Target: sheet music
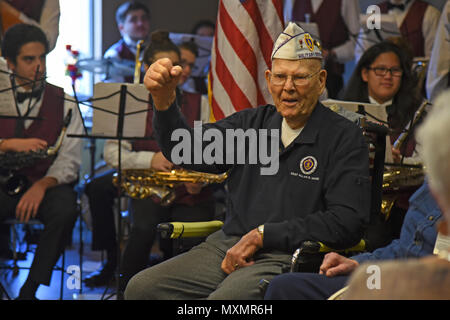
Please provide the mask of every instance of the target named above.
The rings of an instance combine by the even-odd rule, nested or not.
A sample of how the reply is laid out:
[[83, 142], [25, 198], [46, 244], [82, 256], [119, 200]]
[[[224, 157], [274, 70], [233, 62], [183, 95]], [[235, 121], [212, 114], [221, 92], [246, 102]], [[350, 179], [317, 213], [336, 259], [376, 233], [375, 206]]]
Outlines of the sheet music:
[[[149, 104], [137, 100], [133, 97], [146, 101], [149, 101], [149, 93], [143, 84], [113, 83], [97, 83], [94, 87], [93, 107], [97, 107], [93, 109], [93, 122], [92, 135], [107, 136], [113, 137], [118, 135], [117, 129], [119, 108], [120, 104], [120, 94], [121, 86], [125, 85], [129, 94], [126, 95], [125, 110], [123, 133], [123, 138], [141, 137], [145, 136], [146, 123], [147, 119], [147, 111], [127, 115], [128, 113], [149, 109]], [[116, 113], [112, 114], [96, 108], [104, 109]], [[101, 99], [120, 91], [115, 95], [106, 99]]]
[[12, 87], [12, 86], [6, 61], [3, 57], [0, 57], [0, 115], [7, 116], [18, 116], [15, 103], [14, 94], [12, 89], [4, 91], [3, 90], [7, 89]]
[[362, 105], [367, 113], [366, 118], [371, 121], [378, 122], [378, 119], [385, 121], [387, 120], [386, 116], [387, 116], [385, 111], [380, 105], [371, 103], [363, 102], [346, 101], [331, 99], [321, 101], [321, 103], [328, 107], [336, 105], [346, 110], [353, 112], [358, 112], [358, 107]]

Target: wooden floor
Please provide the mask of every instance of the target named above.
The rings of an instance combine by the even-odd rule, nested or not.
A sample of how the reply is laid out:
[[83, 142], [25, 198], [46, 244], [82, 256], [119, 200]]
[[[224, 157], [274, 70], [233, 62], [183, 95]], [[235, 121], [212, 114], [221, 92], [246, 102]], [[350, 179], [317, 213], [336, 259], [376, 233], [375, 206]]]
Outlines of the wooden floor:
[[[115, 300], [116, 285], [114, 280], [110, 288], [105, 287], [89, 288], [81, 284], [81, 290], [75, 287], [80, 284], [79, 275], [81, 273], [83, 279], [90, 273], [96, 270], [102, 266], [102, 253], [98, 251], [93, 252], [91, 249], [91, 233], [86, 227], [84, 222], [82, 229], [82, 242], [80, 242], [80, 224], [78, 220], [73, 232], [73, 236], [72, 245], [66, 249], [65, 263], [66, 269], [63, 282], [63, 300], [103, 300], [108, 299]], [[20, 269], [16, 275], [12, 269], [5, 269], [5, 267], [13, 265], [13, 261], [0, 259], [0, 282], [6, 290], [8, 296], [12, 299], [16, 298], [22, 285], [25, 281], [28, 274], [28, 269]], [[61, 271], [54, 270], [53, 272], [50, 286], [41, 285], [38, 290], [36, 296], [39, 300], [56, 300], [60, 299], [61, 278]], [[19, 267], [29, 267], [33, 258], [33, 252], [28, 252], [26, 259], [18, 262]], [[83, 252], [82, 259], [82, 270], [80, 267], [80, 244], [82, 243]], [[61, 266], [61, 258], [56, 265]], [[1, 299], [7, 300], [6, 294]], [[32, 245], [31, 251], [34, 250]]]

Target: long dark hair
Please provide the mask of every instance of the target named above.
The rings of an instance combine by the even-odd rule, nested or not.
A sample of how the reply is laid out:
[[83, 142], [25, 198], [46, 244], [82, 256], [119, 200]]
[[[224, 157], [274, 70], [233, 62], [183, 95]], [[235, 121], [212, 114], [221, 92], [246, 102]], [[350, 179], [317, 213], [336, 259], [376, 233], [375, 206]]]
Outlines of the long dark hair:
[[177, 45], [172, 42], [169, 37], [169, 32], [165, 30], [159, 30], [155, 31], [151, 34], [151, 41], [147, 48], [145, 49], [143, 59], [144, 63], [149, 65], [153, 63], [154, 56], [160, 52], [169, 52], [171, 51], [176, 52], [180, 58], [180, 50]]
[[418, 108], [420, 101], [414, 93], [417, 83], [416, 77], [412, 74], [412, 62], [407, 53], [392, 42], [386, 41], [374, 45], [365, 51], [358, 63], [353, 73], [344, 90], [342, 97], [343, 100], [363, 102], [369, 102], [368, 87], [367, 83], [362, 80], [361, 75], [361, 71], [365, 68], [367, 69], [377, 58], [381, 54], [389, 52], [396, 54], [399, 59], [401, 67], [403, 71], [401, 82], [399, 90], [393, 99], [393, 107], [389, 112], [388, 119], [389, 127], [399, 130], [403, 129], [408, 121], [412, 119], [415, 111]]

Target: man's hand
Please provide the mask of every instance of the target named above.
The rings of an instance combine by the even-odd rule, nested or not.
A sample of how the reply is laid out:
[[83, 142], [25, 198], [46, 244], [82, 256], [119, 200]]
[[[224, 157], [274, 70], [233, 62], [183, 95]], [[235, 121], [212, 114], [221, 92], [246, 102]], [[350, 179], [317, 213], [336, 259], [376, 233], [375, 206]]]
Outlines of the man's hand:
[[24, 193], [16, 207], [16, 218], [21, 222], [28, 222], [31, 217], [34, 218], [36, 217], [38, 210], [46, 191], [50, 187], [56, 185], [57, 183], [56, 179], [49, 177], [45, 177], [35, 182], [25, 193]]
[[355, 260], [347, 258], [338, 254], [334, 252], [326, 254], [320, 267], [319, 274], [323, 274], [327, 276], [327, 277], [331, 277], [339, 275], [345, 275], [350, 273], [359, 266], [359, 263]]
[[44, 140], [36, 138], [12, 138], [10, 139], [6, 139], [2, 141], [0, 151], [5, 152], [21, 152], [36, 151], [42, 149], [47, 149], [47, 142]]
[[173, 164], [168, 160], [166, 159], [162, 153], [163, 152], [158, 152], [154, 154], [151, 161], [151, 168], [160, 171], [169, 171], [173, 168]]
[[174, 66], [169, 58], [162, 58], [153, 63], [146, 72], [144, 79], [144, 84], [151, 94], [152, 96], [155, 108], [160, 111], [167, 110], [175, 100], [176, 96], [176, 88], [182, 73], [182, 69], [181, 66]]
[[227, 251], [226, 255], [221, 265], [222, 270], [226, 273], [229, 274], [238, 269], [239, 268], [250, 266], [254, 264], [252, 258], [257, 251], [263, 247], [263, 241], [261, 235], [256, 228], [250, 231], [250, 232], [243, 236], [239, 242]]

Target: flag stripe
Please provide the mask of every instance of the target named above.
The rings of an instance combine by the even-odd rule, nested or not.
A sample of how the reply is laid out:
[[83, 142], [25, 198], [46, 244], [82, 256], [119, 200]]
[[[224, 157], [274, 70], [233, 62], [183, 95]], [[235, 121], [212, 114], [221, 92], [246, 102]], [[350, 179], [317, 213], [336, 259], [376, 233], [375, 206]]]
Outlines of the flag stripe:
[[[220, 19], [221, 28], [223, 31], [229, 43], [234, 50], [237, 57], [235, 58], [241, 60], [244, 65], [249, 72], [253, 79], [253, 81], [256, 85], [256, 98], [257, 103], [253, 107], [264, 103], [265, 101], [260, 88], [258, 84], [259, 83], [258, 76], [258, 65], [256, 56], [254, 51], [252, 47], [236, 25], [231, 18], [223, 4], [221, 4], [221, 10], [223, 10]], [[246, 57], [242, 61], [239, 57]]]
[[271, 54], [273, 46], [273, 41], [271, 37], [266, 28], [263, 18], [259, 9], [257, 5], [256, 1], [243, 1], [243, 6], [247, 11], [257, 29], [260, 33], [259, 41], [260, 49], [261, 49], [267, 65], [270, 66], [271, 64]]
[[274, 42], [279, 33], [283, 30], [283, 0], [220, 0], [218, 14], [216, 30], [211, 59], [210, 78], [210, 98], [211, 108], [216, 120], [220, 119], [242, 109], [254, 107], [271, 102], [272, 98], [266, 87], [265, 72], [271, 65], [271, 54]]

